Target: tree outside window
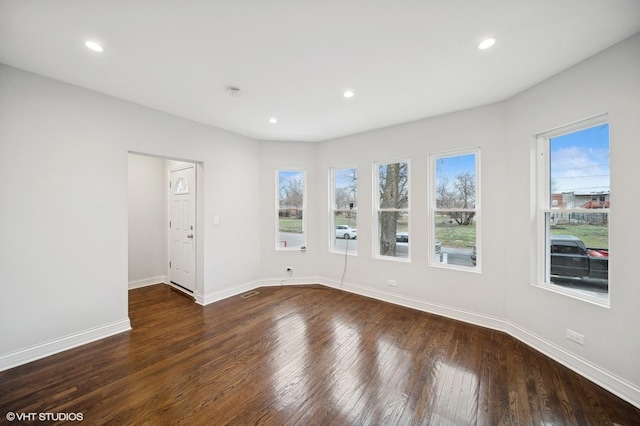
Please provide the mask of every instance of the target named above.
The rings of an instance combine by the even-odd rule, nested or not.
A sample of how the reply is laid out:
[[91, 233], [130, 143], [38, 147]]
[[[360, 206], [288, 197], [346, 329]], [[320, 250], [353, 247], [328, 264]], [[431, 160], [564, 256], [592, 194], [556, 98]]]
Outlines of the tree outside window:
[[456, 268], [477, 268], [479, 256], [478, 241], [479, 211], [478, 164], [479, 149], [470, 150], [456, 151], [431, 155], [432, 181], [431, 221], [432, 225], [432, 258], [434, 264], [450, 266]]
[[410, 258], [409, 233], [409, 165], [408, 161], [388, 163], [376, 163], [375, 167], [378, 196], [376, 198], [376, 214], [375, 218], [379, 243], [376, 247], [376, 255], [381, 257], [400, 258], [407, 260]]
[[277, 207], [277, 242], [276, 247], [279, 249], [299, 249], [305, 245], [305, 206], [306, 202], [305, 197], [305, 172], [301, 170], [278, 170], [276, 174], [278, 192]]

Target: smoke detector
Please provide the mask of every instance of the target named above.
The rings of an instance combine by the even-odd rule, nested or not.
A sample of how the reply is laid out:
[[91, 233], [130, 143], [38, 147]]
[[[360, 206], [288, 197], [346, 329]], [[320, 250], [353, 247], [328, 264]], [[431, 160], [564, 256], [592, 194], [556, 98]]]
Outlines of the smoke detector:
[[240, 88], [234, 86], [230, 86], [226, 88], [227, 92], [230, 96], [239, 97], [241, 96], [241, 92]]

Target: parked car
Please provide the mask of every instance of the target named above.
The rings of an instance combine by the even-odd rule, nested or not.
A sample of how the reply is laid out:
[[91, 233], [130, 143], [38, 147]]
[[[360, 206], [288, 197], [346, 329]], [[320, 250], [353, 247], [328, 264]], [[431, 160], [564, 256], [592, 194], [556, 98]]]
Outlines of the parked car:
[[396, 233], [396, 242], [399, 242], [408, 243], [409, 239], [409, 237], [408, 232], [398, 232], [400, 233]]
[[[551, 235], [550, 239], [551, 249], [550, 259], [551, 257], [550, 274], [558, 276], [566, 276], [587, 278], [608, 279], [608, 249], [600, 248], [590, 248], [586, 247], [583, 241], [576, 237], [571, 235]], [[471, 258], [474, 265], [476, 264], [476, 246], [474, 245], [471, 254]]]
[[336, 232], [335, 234], [336, 238], [352, 239], [356, 239], [357, 237], [357, 229], [349, 227], [348, 225], [336, 225]]
[[[398, 232], [400, 233], [396, 233], [396, 242], [407, 243], [409, 242], [409, 237], [408, 232]], [[442, 245], [440, 240], [436, 239], [435, 242], [435, 254], [440, 254]]]
[[551, 275], [608, 279], [608, 249], [594, 248], [587, 248], [582, 240], [572, 235], [551, 235], [550, 239], [551, 247], [551, 258], [550, 273]]

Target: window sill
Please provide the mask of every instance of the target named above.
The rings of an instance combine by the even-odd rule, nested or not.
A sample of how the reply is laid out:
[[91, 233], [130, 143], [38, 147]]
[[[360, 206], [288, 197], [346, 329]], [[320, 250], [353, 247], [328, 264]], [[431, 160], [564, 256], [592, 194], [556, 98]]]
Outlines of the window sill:
[[411, 263], [411, 258], [409, 257], [406, 258], [402, 257], [384, 256], [378, 255], [374, 255], [373, 258], [375, 260], [381, 260], [398, 262], [403, 263]]
[[428, 265], [435, 268], [454, 270], [466, 272], [477, 273], [482, 273], [480, 266], [470, 266], [458, 265], [443, 263], [432, 262]]
[[590, 290], [569, 288], [557, 284], [545, 283], [532, 283], [532, 285], [552, 292], [560, 294], [605, 308], [610, 308], [610, 296], [609, 292], [605, 293]]

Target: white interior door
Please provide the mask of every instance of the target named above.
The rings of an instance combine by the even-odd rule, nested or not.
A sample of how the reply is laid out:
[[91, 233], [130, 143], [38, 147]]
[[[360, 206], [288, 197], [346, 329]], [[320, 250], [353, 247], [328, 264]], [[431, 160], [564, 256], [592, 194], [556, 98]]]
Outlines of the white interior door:
[[195, 252], [196, 244], [195, 240], [196, 230], [196, 188], [195, 165], [191, 164], [177, 169], [170, 170], [170, 247], [169, 251], [170, 281], [175, 284], [191, 292], [195, 291]]

